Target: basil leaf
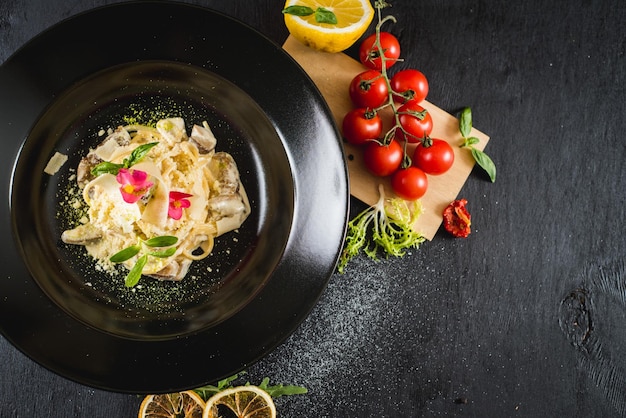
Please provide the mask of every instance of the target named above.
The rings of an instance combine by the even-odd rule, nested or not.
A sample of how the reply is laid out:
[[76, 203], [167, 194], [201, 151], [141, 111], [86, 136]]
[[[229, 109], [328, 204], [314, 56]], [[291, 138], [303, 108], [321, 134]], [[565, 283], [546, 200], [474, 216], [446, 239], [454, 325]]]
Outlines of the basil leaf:
[[289, 14], [297, 16], [308, 16], [314, 14], [315, 12], [312, 8], [305, 6], [290, 6], [282, 10], [283, 15], [284, 14]]
[[155, 237], [148, 240], [144, 242], [144, 244], [150, 247], [167, 247], [176, 244], [178, 240], [178, 238], [174, 236], [158, 236], [160, 237]]
[[125, 159], [124, 164], [125, 168], [128, 168], [137, 163], [144, 158], [147, 153], [155, 146], [159, 143], [154, 141], [153, 143], [143, 144], [134, 149], [128, 159]]
[[155, 257], [162, 258], [166, 258], [172, 256], [176, 251], [176, 247], [171, 247], [162, 251], [150, 252], [148, 254]]
[[320, 23], [335, 24], [337, 23], [337, 19], [335, 14], [332, 11], [322, 7], [318, 7], [318, 8], [315, 12], [315, 18], [316, 22]]
[[466, 138], [465, 145], [472, 145], [476, 144], [480, 142], [480, 139], [476, 137], [468, 137], [470, 138]]
[[465, 138], [469, 136], [472, 128], [472, 113], [470, 108], [467, 107], [462, 110], [460, 117], [459, 127], [461, 134]]
[[124, 262], [128, 260], [140, 252], [140, 246], [136, 245], [126, 248], [111, 256], [109, 260], [114, 263], [120, 263]]
[[126, 277], [125, 282], [125, 287], [132, 287], [136, 285], [139, 281], [142, 275], [142, 271], [148, 260], [147, 255], [142, 255], [137, 261], [137, 262], [130, 271]]
[[491, 182], [495, 182], [496, 178], [496, 167], [494, 163], [490, 157], [485, 153], [475, 148], [471, 148], [472, 155], [478, 164], [486, 171], [490, 178]]
[[106, 162], [100, 163], [91, 169], [91, 174], [97, 177], [103, 174], [110, 174], [117, 175], [120, 168], [123, 168], [123, 165], [104, 161]]

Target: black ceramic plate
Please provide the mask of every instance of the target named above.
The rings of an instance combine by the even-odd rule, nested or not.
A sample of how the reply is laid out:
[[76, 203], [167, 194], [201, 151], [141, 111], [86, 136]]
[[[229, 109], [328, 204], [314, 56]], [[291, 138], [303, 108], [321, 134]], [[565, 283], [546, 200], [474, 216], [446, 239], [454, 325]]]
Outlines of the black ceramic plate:
[[[3, 273], [0, 282], [0, 328], [4, 336], [31, 358], [60, 375], [87, 385], [120, 392], [145, 393], [164, 392], [197, 387], [240, 371], [273, 349], [295, 330], [317, 301], [335, 267], [345, 233], [349, 193], [340, 139], [328, 108], [310, 79], [281, 48], [244, 24], [211, 10], [179, 4], [142, 2], [109, 6], [71, 18], [31, 41], [0, 67], [1, 182], [5, 188], [5, 202], [1, 207]], [[71, 208], [66, 198], [74, 186], [73, 169], [86, 152], [102, 140], [99, 131], [135, 120], [145, 124], [170, 115], [183, 117], [189, 126], [206, 120], [218, 138], [218, 148], [234, 155], [254, 211], [238, 231], [221, 236], [211, 257], [196, 263], [186, 279], [177, 283], [142, 278], [141, 286], [130, 290], [107, 274], [99, 272], [81, 247], [63, 245], [59, 234], [71, 224]], [[52, 177], [42, 171], [55, 151], [69, 156], [68, 162]]]

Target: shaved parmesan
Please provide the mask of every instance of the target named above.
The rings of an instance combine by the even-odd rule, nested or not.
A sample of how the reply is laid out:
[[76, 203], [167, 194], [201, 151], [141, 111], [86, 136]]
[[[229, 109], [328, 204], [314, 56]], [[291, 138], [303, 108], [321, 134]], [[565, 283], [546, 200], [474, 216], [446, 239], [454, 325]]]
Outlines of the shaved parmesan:
[[65, 163], [68, 159], [68, 156], [58, 152], [54, 152], [56, 153], [52, 156], [43, 171], [47, 174], [52, 175], [56, 174], [59, 170]]

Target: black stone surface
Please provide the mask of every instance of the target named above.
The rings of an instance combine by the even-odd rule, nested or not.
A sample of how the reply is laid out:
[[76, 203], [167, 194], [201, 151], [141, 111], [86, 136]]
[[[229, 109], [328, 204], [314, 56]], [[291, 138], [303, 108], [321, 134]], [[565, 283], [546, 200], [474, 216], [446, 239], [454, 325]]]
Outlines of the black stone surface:
[[[309, 394], [277, 399], [279, 414], [286, 417], [536, 417], [540, 416], [605, 417], [626, 416], [626, 334], [624, 324], [626, 309], [624, 214], [626, 190], [626, 99], [626, 3], [619, 1], [551, 1], [397, 1], [390, 2], [398, 22], [388, 28], [400, 38], [404, 62], [398, 65], [420, 69], [430, 80], [429, 100], [454, 115], [463, 107], [472, 106], [475, 126], [492, 137], [486, 150], [498, 167], [498, 180], [492, 185], [479, 169], [474, 170], [461, 192], [473, 216], [472, 233], [467, 239], [452, 239], [441, 230], [434, 239], [403, 258], [374, 262], [362, 257], [350, 263], [346, 275], [334, 275], [317, 306], [296, 332], [266, 358], [248, 368], [246, 379], [256, 384], [266, 375], [274, 382], [307, 386]], [[30, 360], [4, 339], [0, 339], [0, 416], [135, 417], [142, 397], [96, 390], [61, 378]], [[101, 0], [77, 2], [4, 0], [0, 5], [0, 63], [40, 32], [65, 18], [110, 2]], [[237, 17], [282, 45], [288, 34], [280, 16], [282, 1], [193, 1]], [[132, 33], [132, 24], [121, 17], [114, 28]], [[353, 215], [365, 207], [353, 200]]]

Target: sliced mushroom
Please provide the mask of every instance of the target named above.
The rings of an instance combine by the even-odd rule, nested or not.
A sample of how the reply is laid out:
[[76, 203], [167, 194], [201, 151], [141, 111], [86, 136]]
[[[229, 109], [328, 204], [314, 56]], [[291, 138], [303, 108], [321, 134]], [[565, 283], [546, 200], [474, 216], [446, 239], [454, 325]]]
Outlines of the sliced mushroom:
[[109, 135], [94, 149], [89, 152], [80, 162], [77, 168], [77, 179], [78, 185], [82, 188], [95, 177], [90, 172], [95, 166], [104, 161], [107, 161], [116, 149], [129, 145], [131, 141], [131, 137], [127, 130], [120, 126]]
[[215, 186], [218, 195], [225, 195], [237, 193], [239, 186], [239, 172], [236, 164], [232, 156], [225, 152], [218, 152], [213, 155], [209, 164], [209, 169], [216, 180]]
[[209, 209], [217, 219], [225, 217], [231, 217], [239, 215], [245, 212], [246, 208], [240, 194], [229, 194], [227, 195], [219, 195], [208, 200], [208, 205]]
[[187, 139], [187, 134], [185, 128], [185, 124], [183, 119], [179, 117], [174, 117], [176, 118], [171, 118], [159, 120], [156, 125], [157, 130], [165, 141], [171, 143], [171, 144], [179, 142], [183, 139]]
[[95, 166], [103, 161], [94, 154], [90, 153], [83, 158], [82, 158], [77, 168], [77, 181], [78, 185], [82, 188], [91, 181], [94, 177], [91, 172], [91, 171]]
[[216, 221], [217, 237], [238, 228], [239, 228], [249, 215], [251, 210], [248, 198], [243, 186], [240, 183], [237, 194], [222, 195], [211, 198], [208, 203], [209, 209]]
[[61, 236], [62, 241], [67, 244], [84, 245], [91, 243], [100, 239], [103, 237], [103, 232], [89, 223], [81, 225], [73, 229], [67, 230], [64, 231]]
[[191, 260], [185, 259], [179, 263], [178, 261], [174, 260], [159, 271], [148, 276], [156, 279], [163, 280], [179, 281], [183, 279], [186, 275], [188, 271], [191, 264]]
[[204, 126], [194, 125], [191, 132], [190, 136], [190, 140], [198, 147], [200, 154], [207, 154], [211, 152], [216, 148], [217, 140], [207, 124], [205, 122]]

